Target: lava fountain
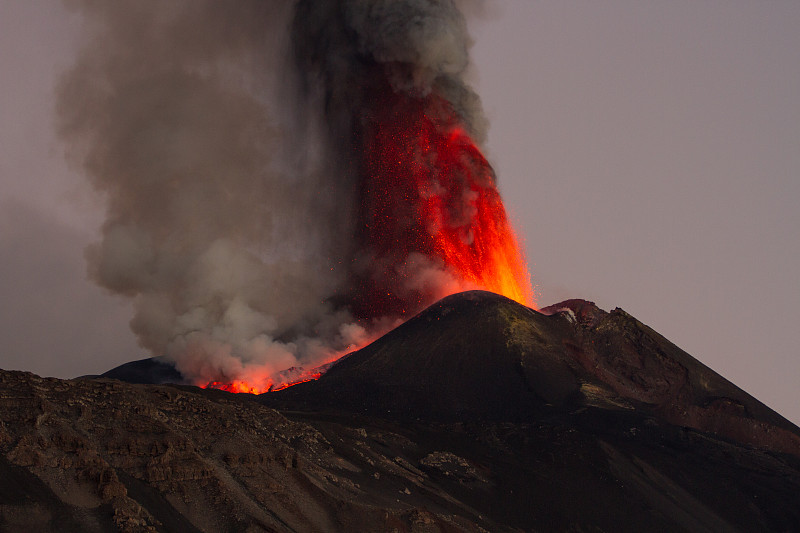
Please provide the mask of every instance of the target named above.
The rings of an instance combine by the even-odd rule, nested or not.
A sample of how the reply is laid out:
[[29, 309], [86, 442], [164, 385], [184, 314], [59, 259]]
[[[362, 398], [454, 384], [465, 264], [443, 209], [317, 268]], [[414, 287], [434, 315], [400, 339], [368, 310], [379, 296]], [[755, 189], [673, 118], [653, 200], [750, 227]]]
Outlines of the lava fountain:
[[[369, 251], [371, 263], [359, 280], [361, 302], [372, 309], [359, 308], [361, 315], [375, 313], [405, 315], [416, 312], [436, 299], [461, 290], [482, 289], [497, 293], [529, 306], [535, 303], [525, 261], [496, 186], [493, 170], [466, 131], [448, 102], [434, 93], [419, 97], [395, 93], [387, 89], [363, 129], [361, 148], [363, 158], [357, 234], [360, 249]], [[425, 283], [432, 270], [438, 274], [431, 283]]]

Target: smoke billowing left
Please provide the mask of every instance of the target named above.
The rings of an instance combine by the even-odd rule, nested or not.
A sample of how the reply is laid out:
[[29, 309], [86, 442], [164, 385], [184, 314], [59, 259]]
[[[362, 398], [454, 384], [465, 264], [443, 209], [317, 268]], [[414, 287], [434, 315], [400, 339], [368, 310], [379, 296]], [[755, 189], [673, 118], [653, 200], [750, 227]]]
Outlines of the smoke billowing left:
[[282, 369], [323, 363], [370, 338], [449, 292], [467, 288], [503, 289], [495, 277], [517, 278], [517, 297], [532, 305], [529, 280], [494, 183], [494, 174], [474, 143], [482, 140], [484, 123], [478, 98], [463, 80], [469, 42], [463, 18], [452, 1], [354, 1], [329, 2], [176, 0], [171, 2], [70, 0], [66, 3], [85, 14], [87, 30], [83, 50], [59, 86], [58, 127], [71, 159], [106, 198], [106, 217], [101, 240], [85, 251], [91, 278], [110, 291], [131, 297], [136, 311], [130, 324], [144, 349], [167, 357], [194, 383], [245, 380], [261, 391]]

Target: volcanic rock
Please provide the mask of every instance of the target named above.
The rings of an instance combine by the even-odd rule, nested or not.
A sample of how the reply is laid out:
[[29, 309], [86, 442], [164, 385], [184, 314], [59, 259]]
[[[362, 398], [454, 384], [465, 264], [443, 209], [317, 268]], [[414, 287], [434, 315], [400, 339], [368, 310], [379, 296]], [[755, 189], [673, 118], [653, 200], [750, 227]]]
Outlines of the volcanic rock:
[[105, 378], [62, 380], [0, 370], [0, 531], [722, 531], [792, 531], [800, 529], [800, 430], [620, 309], [605, 313], [590, 302], [571, 300], [537, 312], [496, 295], [472, 291], [446, 298], [369, 346], [338, 362], [320, 380], [259, 396], [176, 385], [138, 385]]
[[619, 308], [607, 314], [589, 301], [569, 300], [537, 312], [502, 296], [482, 291], [471, 291], [447, 297], [367, 347], [344, 358], [317, 381], [301, 384], [263, 399], [267, 401], [288, 400], [313, 406], [330, 406], [355, 412], [397, 418], [458, 422], [487, 420], [512, 422], [536, 420], [544, 410], [572, 411], [591, 406], [605, 409], [634, 411], [670, 423], [722, 435], [740, 442], [800, 455], [800, 429]]
[[180, 384], [184, 384], [185, 380], [182, 374], [177, 370], [173, 364], [160, 358], [147, 358], [126, 363], [112, 369], [102, 374], [100, 377], [112, 379], [138, 384], [162, 384], [167, 383]]

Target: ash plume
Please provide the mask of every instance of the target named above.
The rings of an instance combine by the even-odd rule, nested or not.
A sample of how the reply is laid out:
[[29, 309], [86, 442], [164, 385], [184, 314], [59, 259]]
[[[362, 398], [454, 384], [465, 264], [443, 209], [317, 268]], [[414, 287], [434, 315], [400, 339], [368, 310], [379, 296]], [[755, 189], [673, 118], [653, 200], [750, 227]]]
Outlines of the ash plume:
[[299, 1], [292, 26], [292, 47], [297, 62], [302, 97], [320, 104], [342, 188], [352, 190], [355, 198], [353, 241], [349, 250], [346, 302], [358, 318], [396, 314], [408, 316], [438, 298], [460, 289], [483, 288], [502, 293], [532, 306], [533, 296], [527, 270], [496, 188], [494, 172], [476, 147], [485, 137], [486, 122], [477, 96], [463, 80], [469, 64], [470, 40], [463, 15], [453, 0], [348, 0], [335, 2]]
[[[483, 139], [485, 124], [477, 97], [463, 81], [469, 41], [463, 16], [452, 1], [241, 1], [226, 3], [213, 0], [133, 1], [65, 0], [85, 16], [88, 37], [74, 66], [64, 75], [58, 90], [58, 128], [71, 160], [80, 167], [105, 200], [106, 214], [101, 240], [86, 251], [90, 277], [109, 291], [132, 298], [135, 311], [131, 326], [144, 349], [172, 360], [183, 374], [196, 383], [245, 379], [267, 383], [275, 373], [293, 366], [314, 366], [385, 330], [396, 319], [457, 288], [471, 287], [426, 246], [409, 246], [388, 255], [364, 228], [369, 201], [364, 152], [379, 103], [399, 98], [413, 106], [422, 101], [425, 113], [440, 107], [437, 123], [459, 124], [474, 139]], [[389, 301], [375, 297], [389, 292]]]

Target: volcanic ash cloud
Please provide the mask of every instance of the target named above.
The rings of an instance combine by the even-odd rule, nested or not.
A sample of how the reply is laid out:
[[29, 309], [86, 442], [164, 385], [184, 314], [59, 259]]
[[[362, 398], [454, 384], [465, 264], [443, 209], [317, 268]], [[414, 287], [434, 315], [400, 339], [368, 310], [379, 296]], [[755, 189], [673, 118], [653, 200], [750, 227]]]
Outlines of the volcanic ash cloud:
[[441, 296], [465, 288], [490, 288], [487, 280], [505, 276], [521, 287], [516, 298], [532, 304], [527, 274], [494, 184], [494, 174], [475, 144], [484, 137], [484, 122], [477, 97], [463, 81], [469, 40], [463, 18], [452, 1], [241, 1], [225, 3], [212, 0], [95, 2], [88, 0], [68, 2], [86, 17], [86, 41], [74, 66], [65, 74], [58, 89], [58, 125], [72, 161], [82, 169], [106, 203], [102, 239], [86, 251], [90, 276], [107, 290], [132, 298], [135, 312], [131, 325], [144, 349], [172, 360], [180, 371], [195, 383], [244, 381], [265, 389], [278, 371], [294, 366], [313, 366], [359, 344]]

